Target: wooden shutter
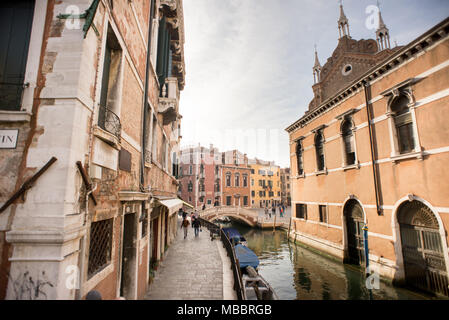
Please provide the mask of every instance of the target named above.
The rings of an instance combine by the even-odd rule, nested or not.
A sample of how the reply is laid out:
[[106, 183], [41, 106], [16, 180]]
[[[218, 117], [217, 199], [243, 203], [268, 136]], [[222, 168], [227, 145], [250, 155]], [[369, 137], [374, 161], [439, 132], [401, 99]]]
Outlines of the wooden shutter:
[[0, 2], [0, 99], [0, 109], [5, 110], [20, 110], [23, 87], [32, 25], [35, 1], [33, 0], [4, 0]]
[[163, 17], [160, 22], [159, 26], [158, 45], [158, 54], [156, 71], [157, 71], [158, 78], [161, 88], [164, 86], [165, 80], [169, 75], [170, 55], [170, 35], [165, 17]]

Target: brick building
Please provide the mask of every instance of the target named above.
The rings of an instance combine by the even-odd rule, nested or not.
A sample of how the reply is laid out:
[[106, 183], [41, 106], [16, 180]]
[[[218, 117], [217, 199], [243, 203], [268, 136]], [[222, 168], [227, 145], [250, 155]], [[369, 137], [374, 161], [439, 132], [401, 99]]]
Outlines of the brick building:
[[444, 20], [407, 45], [390, 49], [389, 32], [380, 14], [376, 40], [353, 40], [349, 34], [348, 21], [341, 6], [341, 16], [339, 21], [340, 37], [337, 48], [322, 69], [317, 58], [313, 69], [316, 83], [313, 87], [315, 95], [306, 113], [286, 129], [289, 134], [292, 175], [292, 236], [306, 244], [340, 258], [346, 262], [364, 266], [397, 284], [404, 284], [444, 295], [449, 295], [448, 283], [449, 263], [448, 251], [449, 201], [449, 176], [445, 165], [449, 160], [449, 125], [441, 116], [449, 111], [449, 35], [449, 19]]
[[196, 208], [225, 205], [240, 206], [250, 206], [250, 197], [249, 180], [250, 172], [246, 155], [236, 150], [221, 152], [216, 148], [211, 145], [209, 149], [201, 146], [185, 148], [181, 151], [180, 176], [180, 197], [185, 201], [189, 203]]
[[[134, 299], [141, 298], [147, 290], [152, 268], [156, 266], [177, 231], [175, 212], [183, 203], [177, 197], [177, 152], [180, 139], [179, 91], [184, 88], [184, 32], [182, 0], [144, 0], [140, 1], [76, 0], [72, 1], [38, 0], [8, 1], [0, 3], [1, 20], [10, 30], [1, 34], [1, 68], [9, 70], [0, 76], [0, 134], [8, 138], [0, 147], [0, 298], [15, 299], [81, 299], [91, 290], [98, 290], [105, 299], [125, 298]], [[38, 281], [43, 283], [35, 295], [29, 295]], [[33, 183], [26, 183], [29, 178], [34, 178]]]

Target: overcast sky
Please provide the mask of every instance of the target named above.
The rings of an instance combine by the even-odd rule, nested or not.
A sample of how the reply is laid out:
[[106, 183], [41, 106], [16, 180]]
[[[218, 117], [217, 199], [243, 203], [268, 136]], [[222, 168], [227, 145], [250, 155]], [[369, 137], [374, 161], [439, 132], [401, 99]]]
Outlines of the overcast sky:
[[[288, 136], [284, 129], [302, 116], [313, 96], [311, 87], [313, 83], [314, 44], [316, 44], [321, 65], [330, 57], [338, 42], [339, 1], [335, 0], [184, 0], [186, 85], [181, 94], [180, 111], [183, 116], [181, 131], [182, 137], [181, 147], [200, 144], [207, 147], [212, 143], [222, 151], [238, 149], [251, 157], [274, 161], [283, 167], [290, 167]], [[449, 0], [384, 0], [379, 2], [383, 18], [390, 31], [391, 44], [406, 45], [442, 20], [449, 16]], [[343, 5], [348, 18], [352, 38], [359, 39], [375, 38], [375, 31], [369, 28], [372, 11], [367, 13], [371, 6], [376, 4], [376, 0], [344, 0]]]

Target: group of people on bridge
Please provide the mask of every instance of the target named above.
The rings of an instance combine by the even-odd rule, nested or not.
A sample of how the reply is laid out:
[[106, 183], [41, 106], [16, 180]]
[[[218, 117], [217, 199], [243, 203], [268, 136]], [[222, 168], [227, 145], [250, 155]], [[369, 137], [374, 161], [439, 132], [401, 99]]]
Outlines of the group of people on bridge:
[[279, 211], [280, 217], [283, 217], [285, 212], [286, 207], [285, 206], [283, 203], [278, 203], [280, 204], [274, 205], [272, 207], [270, 212], [270, 210], [267, 205], [265, 208], [265, 216], [269, 216], [270, 219], [273, 216], [271, 215], [276, 216], [276, 212]]

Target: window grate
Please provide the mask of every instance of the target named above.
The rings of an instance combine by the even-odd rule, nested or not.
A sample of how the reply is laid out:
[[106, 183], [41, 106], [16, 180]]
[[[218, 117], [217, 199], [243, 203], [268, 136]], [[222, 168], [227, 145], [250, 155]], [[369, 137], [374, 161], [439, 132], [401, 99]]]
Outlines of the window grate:
[[106, 266], [111, 260], [112, 243], [113, 227], [113, 219], [109, 219], [91, 223], [90, 238], [89, 257], [88, 268], [88, 276], [90, 277], [95, 274]]

